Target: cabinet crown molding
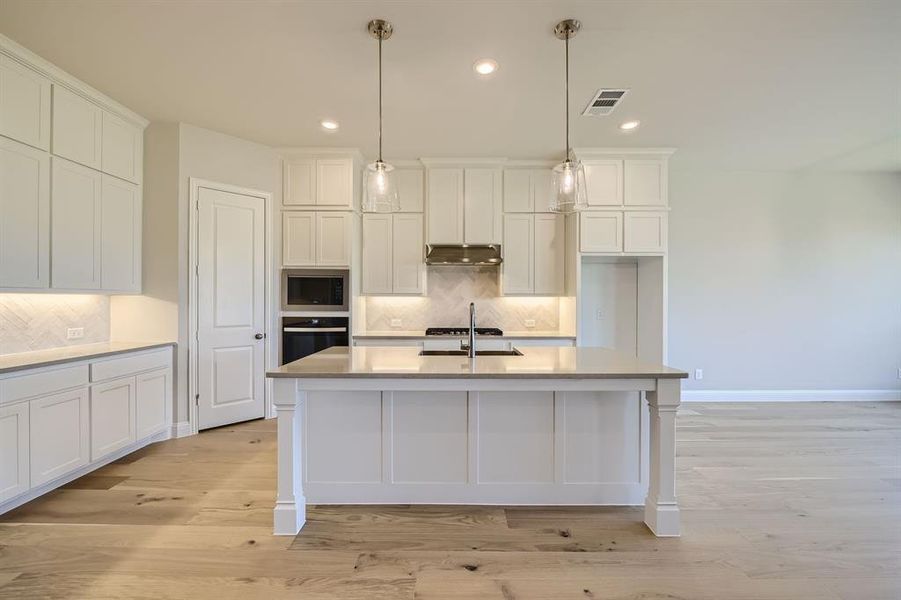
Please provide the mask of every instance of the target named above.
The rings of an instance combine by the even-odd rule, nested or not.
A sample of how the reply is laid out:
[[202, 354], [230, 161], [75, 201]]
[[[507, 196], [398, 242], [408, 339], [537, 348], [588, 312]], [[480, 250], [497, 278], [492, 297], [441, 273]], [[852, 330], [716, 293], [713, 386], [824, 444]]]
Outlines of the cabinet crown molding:
[[0, 52], [36, 71], [52, 80], [56, 84], [61, 85], [107, 110], [144, 129], [148, 126], [150, 121], [142, 116], [90, 86], [77, 79], [38, 55], [0, 33]]

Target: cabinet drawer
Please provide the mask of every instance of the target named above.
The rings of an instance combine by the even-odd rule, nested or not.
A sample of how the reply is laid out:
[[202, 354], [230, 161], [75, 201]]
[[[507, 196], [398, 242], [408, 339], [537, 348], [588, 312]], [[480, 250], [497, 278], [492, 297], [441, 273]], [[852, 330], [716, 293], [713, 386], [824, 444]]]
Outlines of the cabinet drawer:
[[39, 372], [0, 380], [0, 404], [6, 404], [31, 397], [48, 394], [71, 388], [87, 385], [88, 381], [88, 364], [81, 364], [73, 366]]
[[140, 372], [167, 367], [171, 366], [171, 349], [166, 349], [104, 360], [92, 363], [90, 381], [97, 382], [134, 374]]

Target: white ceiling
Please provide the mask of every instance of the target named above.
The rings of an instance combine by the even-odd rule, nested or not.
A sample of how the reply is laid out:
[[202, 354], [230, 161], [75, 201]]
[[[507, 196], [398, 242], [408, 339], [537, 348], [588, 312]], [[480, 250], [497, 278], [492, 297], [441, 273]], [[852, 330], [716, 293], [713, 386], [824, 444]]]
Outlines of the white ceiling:
[[[896, 140], [901, 134], [901, 2], [817, 1], [610, 2], [490, 1], [351, 2], [144, 0], [0, 0], [0, 31], [151, 120], [183, 121], [275, 146], [319, 145], [360, 147], [370, 157], [376, 149], [376, 43], [364, 30], [369, 18], [385, 17], [395, 25], [395, 35], [385, 43], [385, 157], [460, 156], [557, 157], [563, 144], [563, 44], [551, 34], [559, 18], [579, 17], [584, 29], [571, 44], [573, 146], [674, 146], [681, 163], [740, 169], [788, 169], [840, 164], [859, 170], [901, 168]], [[579, 116], [592, 94], [601, 86], [631, 88], [623, 104], [609, 117]], [[481, 56], [497, 59], [501, 68], [491, 79], [477, 79], [471, 65]], [[640, 118], [642, 126], [630, 135], [617, 131], [619, 122]], [[328, 134], [318, 126], [322, 117], [338, 120], [341, 130]]]

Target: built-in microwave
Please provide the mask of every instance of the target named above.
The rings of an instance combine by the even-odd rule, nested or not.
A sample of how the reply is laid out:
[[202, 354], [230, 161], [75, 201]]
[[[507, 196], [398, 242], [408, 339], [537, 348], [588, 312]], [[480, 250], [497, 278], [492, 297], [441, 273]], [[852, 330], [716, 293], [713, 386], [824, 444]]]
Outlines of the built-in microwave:
[[282, 277], [282, 309], [286, 311], [348, 311], [349, 301], [348, 270], [330, 270], [310, 269], [306, 270], [292, 269], [284, 269]]

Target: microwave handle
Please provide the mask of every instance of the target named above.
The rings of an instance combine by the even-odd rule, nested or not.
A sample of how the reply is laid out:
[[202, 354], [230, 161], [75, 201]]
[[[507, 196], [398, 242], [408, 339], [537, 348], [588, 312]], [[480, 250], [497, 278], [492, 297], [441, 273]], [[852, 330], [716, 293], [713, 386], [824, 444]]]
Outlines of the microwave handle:
[[320, 328], [314, 327], [284, 327], [282, 331], [289, 333], [295, 333], [318, 332], [326, 333], [341, 332], [347, 332], [347, 327], [324, 327]]

